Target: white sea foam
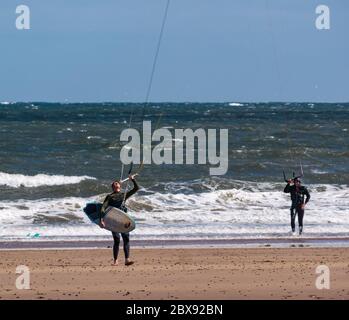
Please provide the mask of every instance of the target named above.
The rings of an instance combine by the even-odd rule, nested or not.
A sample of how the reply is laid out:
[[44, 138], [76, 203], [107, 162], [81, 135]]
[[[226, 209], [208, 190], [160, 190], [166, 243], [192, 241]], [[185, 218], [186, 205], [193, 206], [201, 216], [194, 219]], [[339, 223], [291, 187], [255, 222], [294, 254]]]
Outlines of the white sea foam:
[[[244, 187], [227, 190], [214, 190], [201, 193], [189, 194], [184, 190], [177, 193], [148, 193], [131, 198], [128, 203], [130, 214], [135, 217], [138, 225], [133, 234], [136, 239], [206, 239], [249, 238], [284, 237], [288, 234], [290, 227], [289, 207], [290, 203], [289, 195], [282, 193], [282, 185], [272, 187], [268, 184], [259, 183], [251, 184], [246, 183]], [[0, 206], [0, 239], [26, 239], [32, 235], [38, 233], [40, 239], [83, 238], [92, 239], [102, 237], [110, 238], [110, 233], [91, 223], [85, 215], [82, 210], [86, 202], [97, 199], [97, 196], [90, 198], [73, 198], [3, 201]], [[321, 185], [309, 185], [312, 197], [311, 201], [307, 206], [304, 220], [305, 226], [305, 237], [344, 236], [349, 236], [349, 186]]]
[[22, 187], [20, 186], [29, 187], [49, 186], [60, 185], [75, 184], [79, 183], [84, 180], [91, 179], [95, 179], [94, 177], [84, 176], [72, 176], [54, 175], [38, 174], [33, 176], [29, 176], [20, 174], [12, 174], [0, 172], [0, 185], [3, 185], [15, 188]]
[[244, 106], [244, 105], [240, 103], [233, 102], [228, 104], [230, 105], [228, 106]]
[[311, 169], [311, 171], [312, 173], [321, 175], [322, 174], [328, 174], [328, 172], [323, 170], [315, 169]]

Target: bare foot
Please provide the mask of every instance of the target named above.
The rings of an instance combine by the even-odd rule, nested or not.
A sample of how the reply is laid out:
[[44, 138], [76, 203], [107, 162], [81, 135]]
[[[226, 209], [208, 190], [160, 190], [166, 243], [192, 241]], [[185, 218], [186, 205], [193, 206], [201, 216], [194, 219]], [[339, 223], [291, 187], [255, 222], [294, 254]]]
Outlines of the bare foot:
[[126, 266], [129, 266], [134, 264], [134, 261], [128, 260], [126, 260], [125, 263]]
[[119, 260], [115, 260], [112, 265], [115, 266], [117, 266], [119, 264], [118, 261]]

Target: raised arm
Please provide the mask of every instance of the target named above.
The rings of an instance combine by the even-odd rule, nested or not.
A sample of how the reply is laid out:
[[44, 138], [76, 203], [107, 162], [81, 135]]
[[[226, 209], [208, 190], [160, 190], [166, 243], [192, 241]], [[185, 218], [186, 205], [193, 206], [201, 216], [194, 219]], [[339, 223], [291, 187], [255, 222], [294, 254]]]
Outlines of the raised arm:
[[284, 189], [284, 193], [290, 193], [291, 191], [290, 180], [285, 187]]
[[128, 191], [125, 198], [126, 200], [133, 195], [139, 190], [139, 186], [135, 179], [134, 180], [134, 176], [130, 176], [130, 180], [134, 183], [132, 184], [134, 185], [132, 190]]

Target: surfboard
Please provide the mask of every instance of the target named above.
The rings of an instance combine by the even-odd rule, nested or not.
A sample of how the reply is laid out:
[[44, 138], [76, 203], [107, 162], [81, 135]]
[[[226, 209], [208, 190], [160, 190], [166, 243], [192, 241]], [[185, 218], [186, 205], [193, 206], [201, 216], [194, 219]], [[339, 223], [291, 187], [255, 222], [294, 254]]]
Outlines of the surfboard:
[[[114, 232], [126, 233], [134, 230], [136, 226], [134, 219], [127, 214], [123, 211], [117, 208], [109, 206], [105, 211], [105, 213], [102, 217], [105, 224], [105, 229]], [[100, 215], [100, 211], [102, 207], [102, 203], [88, 203], [84, 209], [85, 214], [87, 215], [91, 222], [95, 223], [95, 224], [99, 225], [100, 220], [99, 219]]]

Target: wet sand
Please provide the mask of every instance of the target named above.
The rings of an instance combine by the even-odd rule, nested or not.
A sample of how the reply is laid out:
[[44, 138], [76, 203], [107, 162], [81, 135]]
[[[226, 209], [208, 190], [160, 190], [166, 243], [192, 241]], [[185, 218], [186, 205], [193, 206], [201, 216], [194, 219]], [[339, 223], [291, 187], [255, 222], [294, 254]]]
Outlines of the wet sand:
[[[209, 248], [226, 247], [244, 248], [248, 246], [255, 247], [267, 247], [265, 246], [282, 247], [300, 246], [307, 247], [349, 247], [349, 237], [297, 237], [264, 238], [241, 238], [219, 239], [190, 239], [186, 240], [182, 239], [174, 240], [142, 240], [132, 239], [132, 247], [147, 248], [186, 248], [190, 247]], [[60, 241], [36, 240], [31, 239], [26, 241], [0, 241], [0, 250], [5, 249], [60, 249], [97, 248], [108, 248], [112, 244], [111, 240], [64, 240]]]
[[[256, 248], [238, 249], [228, 248], [210, 249], [206, 248], [198, 249], [164, 249], [133, 249], [132, 254], [136, 264], [128, 267], [124, 266], [121, 254], [120, 266], [111, 266], [111, 249], [92, 249], [80, 250], [76, 249], [58, 250], [8, 250], [0, 251], [0, 299], [205, 299], [349, 299], [349, 248]], [[27, 265], [30, 270], [30, 290], [18, 290], [15, 285], [16, 279], [19, 275], [15, 273], [18, 265]], [[317, 265], [327, 265], [330, 270], [330, 289], [317, 290], [315, 283], [317, 277], [316, 270]]]

